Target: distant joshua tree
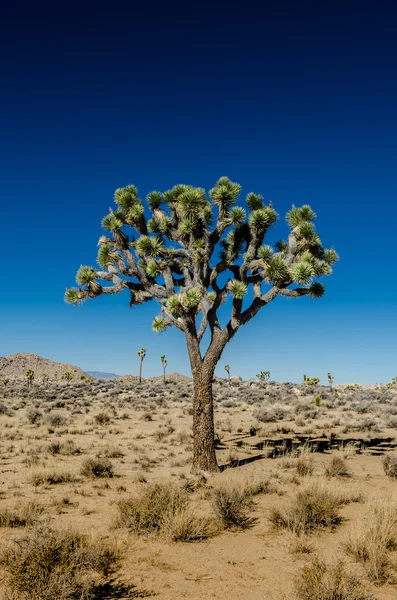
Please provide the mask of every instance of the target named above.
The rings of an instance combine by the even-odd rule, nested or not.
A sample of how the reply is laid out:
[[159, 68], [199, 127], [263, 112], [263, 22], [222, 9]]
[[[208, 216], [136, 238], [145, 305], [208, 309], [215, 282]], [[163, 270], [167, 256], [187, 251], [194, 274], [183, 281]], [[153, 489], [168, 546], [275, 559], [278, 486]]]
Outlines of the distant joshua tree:
[[164, 385], [166, 382], [166, 370], [167, 364], [166, 355], [161, 355], [160, 358], [162, 364], [163, 370], [163, 375]]
[[49, 380], [49, 375], [47, 373], [43, 373], [42, 376], [42, 381], [45, 386], [46, 386]]
[[270, 376], [270, 371], [260, 371], [260, 373], [255, 376], [261, 381], [265, 382], [269, 380]]
[[[164, 192], [154, 191], [148, 193], [146, 207], [133, 184], [115, 191], [116, 207], [101, 221], [106, 233], [99, 238], [98, 267], [81, 266], [76, 275], [77, 287], [66, 290], [65, 301], [76, 306], [88, 299], [128, 292], [131, 308], [155, 300], [162, 308], [153, 321], [153, 330], [159, 333], [173, 325], [184, 333], [189, 355], [194, 388], [193, 407], [193, 449], [192, 470], [197, 473], [218, 471], [215, 449], [213, 389], [212, 384], [215, 370], [225, 348], [240, 329], [277, 298], [320, 298], [326, 291], [318, 279], [332, 273], [332, 265], [339, 259], [336, 250], [324, 248], [314, 225], [316, 215], [310, 206], [292, 207], [286, 215], [288, 234], [273, 247], [266, 244], [265, 236], [279, 218], [271, 202], [265, 202], [263, 196], [252, 192], [246, 196], [244, 208], [240, 200], [241, 185], [222, 176], [208, 193], [203, 188], [180, 184]], [[230, 313], [226, 316], [224, 303], [229, 299]], [[208, 344], [204, 347], [205, 334], [209, 329]]]
[[73, 378], [74, 376], [72, 372], [70, 371], [68, 371], [64, 373], [62, 377], [65, 381], [70, 382]]
[[225, 371], [227, 372], [228, 376], [229, 385], [231, 385], [231, 380], [230, 367], [227, 363], [224, 367]]
[[138, 351], [137, 354], [140, 360], [139, 378], [139, 382], [141, 385], [142, 381], [142, 364], [144, 359], [146, 355], [146, 349], [144, 348], [140, 348], [142, 349]]
[[1, 380], [2, 383], [5, 388], [9, 382], [9, 379], [7, 378], [5, 378]]
[[35, 376], [35, 374], [33, 370], [32, 369], [28, 369], [26, 372], [26, 376], [27, 380], [29, 386], [31, 386], [34, 380]]
[[327, 378], [328, 378], [328, 382], [331, 389], [332, 390], [334, 378], [335, 377], [330, 374], [332, 373], [328, 373]]
[[318, 378], [308, 378], [307, 375], [304, 375], [303, 378], [303, 382], [301, 383], [308, 385], [317, 385], [320, 381], [320, 379]]

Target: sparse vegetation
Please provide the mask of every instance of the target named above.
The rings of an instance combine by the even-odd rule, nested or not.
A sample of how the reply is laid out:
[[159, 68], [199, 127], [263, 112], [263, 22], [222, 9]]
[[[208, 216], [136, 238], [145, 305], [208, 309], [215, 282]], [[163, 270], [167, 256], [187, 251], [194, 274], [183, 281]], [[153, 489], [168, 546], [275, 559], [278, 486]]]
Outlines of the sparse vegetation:
[[331, 477], [349, 477], [350, 475], [349, 469], [345, 459], [341, 456], [336, 455], [331, 458], [325, 469], [326, 476]]
[[35, 524], [44, 510], [43, 506], [38, 504], [34, 501], [30, 501], [16, 506], [12, 509], [8, 508], [4, 508], [0, 510], [0, 527], [6, 527], [13, 528], [31, 526]]
[[397, 478], [397, 454], [388, 454], [383, 457], [382, 462], [383, 468], [386, 475], [392, 478]]
[[310, 483], [304, 488], [298, 491], [294, 500], [284, 509], [273, 508], [271, 512], [270, 519], [273, 526], [277, 529], [287, 529], [298, 535], [307, 534], [314, 530], [324, 528], [333, 528], [340, 524], [342, 520], [339, 510], [341, 505], [348, 500], [335, 493], [332, 489], [316, 482]]
[[74, 531], [56, 531], [44, 526], [39, 528], [10, 544], [1, 552], [0, 563], [6, 574], [5, 584], [10, 593], [21, 599], [32, 600], [87, 600], [94, 597], [94, 593], [99, 581], [92, 575], [96, 573], [106, 578], [116, 569], [119, 554], [102, 540], [95, 542]]
[[88, 458], [83, 461], [80, 472], [82, 476], [93, 478], [112, 478], [114, 475], [113, 466], [110, 460], [106, 458]]
[[224, 529], [239, 528], [243, 529], [252, 525], [254, 521], [249, 515], [249, 510], [252, 506], [252, 501], [246, 491], [242, 489], [225, 487], [213, 490], [213, 505], [217, 516]]
[[348, 573], [342, 560], [330, 565], [320, 559], [316, 558], [304, 566], [295, 580], [295, 589], [298, 600], [375, 600], [374, 596], [369, 592], [364, 583], [358, 578]]
[[397, 549], [397, 504], [395, 500], [377, 498], [371, 500], [368, 507], [366, 516], [360, 527], [351, 531], [344, 545], [346, 552], [353, 557], [357, 562], [362, 563], [370, 580], [379, 583], [385, 582], [390, 576], [394, 576], [395, 565], [392, 555], [392, 551]]

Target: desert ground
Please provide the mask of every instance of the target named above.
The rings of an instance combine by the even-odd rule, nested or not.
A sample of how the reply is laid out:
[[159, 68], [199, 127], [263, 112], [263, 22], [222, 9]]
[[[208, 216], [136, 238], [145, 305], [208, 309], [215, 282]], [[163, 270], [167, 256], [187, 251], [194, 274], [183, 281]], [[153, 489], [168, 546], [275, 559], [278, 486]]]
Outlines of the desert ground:
[[[357, 384], [329, 387], [313, 385], [214, 380], [215, 418], [221, 473], [191, 475], [191, 442], [192, 380], [174, 373], [164, 383], [161, 377], [138, 382], [132, 376], [116, 381], [74, 379], [70, 381], [9, 381], [0, 385], [0, 545], [1, 593], [3, 599], [130, 598], [154, 596], [160, 600], [196, 599], [303, 600], [391, 600], [397, 598], [397, 454], [394, 449], [397, 423], [397, 388], [375, 385], [366, 390]], [[29, 562], [36, 547], [70, 534], [84, 537], [94, 547], [114, 553], [113, 567], [101, 569], [91, 561], [81, 577], [92, 571], [96, 587], [68, 589], [67, 573], [58, 591], [51, 595], [49, 581], [32, 586], [34, 567]]]

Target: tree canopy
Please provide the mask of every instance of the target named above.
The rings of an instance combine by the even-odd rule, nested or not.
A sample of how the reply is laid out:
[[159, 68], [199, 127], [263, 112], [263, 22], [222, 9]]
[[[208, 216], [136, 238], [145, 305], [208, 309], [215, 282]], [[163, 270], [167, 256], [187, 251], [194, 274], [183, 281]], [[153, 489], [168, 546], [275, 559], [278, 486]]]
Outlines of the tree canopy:
[[[99, 238], [98, 267], [81, 266], [76, 277], [78, 286], [67, 290], [65, 296], [66, 303], [77, 304], [103, 294], [117, 294], [128, 289], [131, 307], [154, 300], [160, 302], [160, 313], [153, 321], [153, 331], [160, 332], [172, 325], [184, 331], [195, 330], [199, 342], [209, 326], [212, 331], [223, 330], [228, 339], [260, 309], [278, 296], [293, 298], [306, 295], [316, 299], [323, 295], [325, 289], [317, 279], [330, 274], [338, 256], [334, 249], [325, 249], [314, 225], [316, 216], [310, 206], [292, 207], [286, 215], [289, 232], [287, 238], [279, 241], [272, 247], [264, 243], [266, 233], [278, 221], [278, 215], [271, 202], [266, 204], [261, 195], [251, 192], [245, 197], [245, 207], [238, 204], [242, 186], [222, 176], [207, 195], [203, 188], [180, 184], [165, 192], [153, 191], [146, 196], [146, 205], [139, 197], [137, 188], [132, 185], [117, 189], [114, 196], [116, 208], [103, 218], [102, 226], [106, 233]], [[228, 295], [232, 298], [230, 319], [222, 329], [217, 311]]]

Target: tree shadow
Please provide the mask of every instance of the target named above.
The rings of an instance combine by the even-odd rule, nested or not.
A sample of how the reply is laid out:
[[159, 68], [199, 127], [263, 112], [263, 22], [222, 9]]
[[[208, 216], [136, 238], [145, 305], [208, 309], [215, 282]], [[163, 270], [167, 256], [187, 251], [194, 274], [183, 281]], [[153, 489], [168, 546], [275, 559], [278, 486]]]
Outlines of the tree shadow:
[[121, 583], [115, 580], [111, 580], [107, 582], [97, 585], [94, 591], [93, 600], [129, 600], [135, 598], [147, 598], [157, 595], [154, 591], [142, 590], [133, 585]]
[[260, 454], [254, 456], [232, 461], [223, 465], [219, 467], [221, 472], [225, 471], [226, 469], [239, 467], [268, 457], [264, 454]]

